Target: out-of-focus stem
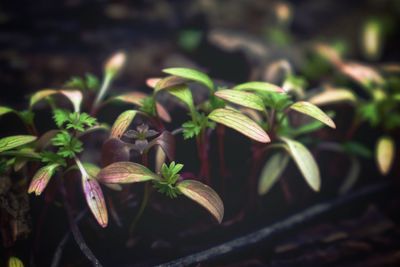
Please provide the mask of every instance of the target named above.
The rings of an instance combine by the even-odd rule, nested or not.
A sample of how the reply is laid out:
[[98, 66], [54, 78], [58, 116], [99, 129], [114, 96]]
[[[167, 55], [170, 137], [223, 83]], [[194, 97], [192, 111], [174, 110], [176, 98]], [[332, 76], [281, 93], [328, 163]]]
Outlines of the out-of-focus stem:
[[109, 72], [106, 72], [102, 85], [98, 94], [97, 95], [95, 100], [92, 106], [91, 113], [93, 115], [95, 115], [99, 106], [107, 91], [110, 86], [112, 81], [114, 77], [114, 74]]

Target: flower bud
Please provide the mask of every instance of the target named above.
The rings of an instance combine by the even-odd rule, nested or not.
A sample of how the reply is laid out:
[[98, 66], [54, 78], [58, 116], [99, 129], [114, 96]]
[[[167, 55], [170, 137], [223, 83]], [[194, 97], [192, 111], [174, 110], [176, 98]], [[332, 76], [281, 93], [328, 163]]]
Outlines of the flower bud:
[[115, 54], [106, 62], [105, 67], [105, 72], [114, 75], [118, 73], [121, 70], [125, 63], [126, 59], [126, 54], [122, 52], [119, 52]]

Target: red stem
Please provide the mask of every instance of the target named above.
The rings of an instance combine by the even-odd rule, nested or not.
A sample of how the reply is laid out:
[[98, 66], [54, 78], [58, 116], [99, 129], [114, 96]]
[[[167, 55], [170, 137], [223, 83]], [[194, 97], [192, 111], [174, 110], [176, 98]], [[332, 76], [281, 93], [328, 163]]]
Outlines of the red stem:
[[210, 177], [210, 168], [208, 158], [208, 137], [204, 129], [196, 139], [197, 143], [198, 156], [200, 161], [200, 170], [199, 177], [204, 180], [205, 183], [209, 185], [211, 184]]

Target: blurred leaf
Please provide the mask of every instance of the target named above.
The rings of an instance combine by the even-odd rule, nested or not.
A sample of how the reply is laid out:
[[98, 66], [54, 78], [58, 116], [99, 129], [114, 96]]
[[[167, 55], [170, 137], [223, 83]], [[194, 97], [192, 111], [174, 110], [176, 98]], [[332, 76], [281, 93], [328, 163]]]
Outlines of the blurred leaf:
[[213, 82], [208, 75], [204, 73], [194, 69], [186, 68], [167, 68], [169, 69], [164, 69], [163, 72], [169, 74], [184, 78], [193, 81], [203, 84], [213, 92], [214, 90], [214, 84]]
[[99, 173], [97, 177], [101, 182], [108, 183], [129, 183], [142, 182], [150, 180], [159, 180], [160, 178], [155, 174], [145, 167], [139, 164], [130, 162], [116, 162], [102, 169]]
[[32, 179], [28, 189], [28, 193], [30, 193], [34, 192], [37, 196], [41, 194], [46, 187], [50, 179], [53, 175], [56, 170], [60, 165], [58, 164], [52, 164], [43, 167], [38, 170]]
[[267, 133], [255, 122], [246, 116], [236, 111], [224, 108], [225, 109], [217, 109], [211, 112], [208, 116], [208, 118], [218, 123], [220, 123], [237, 131], [254, 140], [259, 142], [266, 143], [270, 142], [270, 139]]
[[18, 258], [13, 256], [9, 258], [8, 263], [8, 267], [24, 267], [24, 266], [23, 262]]
[[306, 181], [309, 185], [314, 191], [319, 191], [321, 182], [319, 169], [317, 164], [313, 156], [309, 150], [302, 144], [300, 142], [283, 137], [280, 138], [286, 143], [288, 151], [294, 160], [297, 166], [300, 170], [302, 174]]
[[32, 142], [36, 140], [37, 138], [36, 136], [26, 135], [14, 135], [16, 136], [11, 136], [5, 137], [0, 139], [0, 152], [6, 151]]
[[318, 120], [322, 122], [332, 128], [336, 128], [335, 124], [331, 118], [324, 113], [321, 109], [314, 105], [308, 102], [304, 101], [300, 101], [291, 105], [290, 108], [291, 109], [301, 113], [305, 114]]
[[224, 215], [224, 208], [223, 203], [219, 196], [213, 189], [206, 185], [198, 181], [194, 180], [185, 180], [185, 181], [178, 183], [177, 187], [181, 193], [199, 204], [209, 211], [218, 222], [221, 223]]
[[353, 141], [351, 141], [343, 144], [343, 147], [347, 153], [358, 156], [366, 158], [370, 158], [372, 157], [372, 153], [370, 149], [364, 145], [358, 142]]
[[356, 97], [352, 91], [345, 89], [329, 89], [331, 90], [326, 90], [310, 98], [309, 101], [311, 103], [318, 106], [324, 105], [335, 104], [335, 103], [348, 102], [353, 103], [357, 101]]
[[251, 93], [233, 90], [227, 89], [229, 90], [220, 90], [216, 92], [215, 93], [216, 96], [225, 100], [245, 107], [250, 108], [257, 110], [262, 111], [265, 109], [263, 101], [260, 97], [255, 94]]
[[361, 166], [360, 162], [355, 156], [351, 156], [350, 159], [350, 169], [348, 172], [342, 185], [340, 186], [339, 191], [340, 194], [344, 194], [346, 193], [353, 187], [357, 180], [359, 176], [361, 170]]
[[181, 77], [175, 76], [169, 76], [167, 77], [166, 77], [157, 81], [155, 88], [155, 92], [157, 92], [161, 90], [182, 85], [189, 81], [189, 80], [186, 79]]
[[233, 90], [239, 90], [252, 91], [264, 93], [267, 92], [280, 93], [284, 93], [284, 90], [280, 87], [271, 83], [254, 81], [255, 82], [248, 82], [240, 84], [234, 87]]
[[198, 47], [200, 43], [203, 34], [201, 31], [197, 30], [184, 30], [179, 33], [178, 42], [180, 46], [184, 49], [188, 51], [192, 51]]
[[290, 129], [289, 132], [291, 135], [295, 136], [307, 134], [318, 130], [324, 127], [324, 124], [319, 121], [313, 121], [307, 124], [306, 124], [294, 129]]
[[0, 106], [0, 116], [4, 115], [11, 112], [14, 112], [14, 110], [10, 108], [4, 106]]
[[83, 97], [81, 92], [77, 90], [59, 90], [49, 89], [45, 89], [37, 92], [31, 96], [30, 101], [30, 106], [31, 108], [38, 102], [45, 98], [55, 94], [59, 94], [63, 95], [69, 99], [73, 105], [75, 112], [79, 112], [80, 109], [80, 105]]
[[375, 155], [376, 157], [376, 161], [378, 165], [380, 173], [386, 176], [389, 172], [393, 163], [395, 156], [395, 151], [396, 149], [394, 140], [390, 137], [386, 136], [381, 136], [377, 142]]
[[120, 138], [124, 133], [127, 129], [133, 120], [138, 111], [134, 110], [127, 110], [119, 115], [115, 121], [111, 129], [110, 137], [113, 138]]
[[258, 194], [261, 195], [265, 195], [272, 187], [278, 180], [285, 169], [287, 165], [289, 160], [289, 156], [285, 155], [282, 153], [277, 153], [272, 156], [269, 159], [262, 169], [258, 185]]

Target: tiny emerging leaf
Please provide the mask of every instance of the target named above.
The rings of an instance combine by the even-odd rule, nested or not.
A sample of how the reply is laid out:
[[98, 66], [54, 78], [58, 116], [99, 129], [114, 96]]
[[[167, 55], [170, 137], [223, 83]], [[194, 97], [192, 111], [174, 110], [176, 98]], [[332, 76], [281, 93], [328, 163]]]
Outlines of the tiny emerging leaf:
[[208, 115], [209, 119], [222, 124], [235, 130], [245, 135], [254, 140], [259, 142], [266, 143], [270, 142], [270, 139], [267, 133], [255, 122], [246, 116], [239, 112], [229, 109], [221, 108], [223, 109], [217, 109], [213, 111]]
[[231, 90], [227, 89], [229, 90], [220, 90], [215, 93], [216, 96], [225, 100], [242, 106], [245, 107], [257, 110], [262, 111], [265, 109], [262, 98], [261, 98], [255, 94], [241, 91]]
[[104, 168], [100, 171], [97, 177], [98, 180], [105, 183], [129, 183], [142, 182], [150, 180], [159, 180], [159, 177], [154, 173], [144, 166], [136, 163], [130, 162], [118, 162], [111, 164]]
[[291, 109], [301, 113], [305, 114], [318, 120], [332, 128], [336, 128], [336, 126], [332, 119], [327, 115], [319, 108], [313, 104], [310, 103], [305, 101], [300, 101], [291, 105], [290, 108]]
[[314, 191], [320, 191], [320, 174], [318, 166], [313, 156], [307, 148], [302, 144], [300, 142], [283, 137], [280, 138], [284, 141], [290, 154], [294, 160], [297, 166], [300, 170], [302, 174], [306, 181]]
[[379, 139], [376, 146], [376, 159], [379, 169], [380, 173], [386, 176], [389, 172], [393, 163], [395, 155], [395, 143], [393, 139], [387, 136], [384, 136], [380, 138]]
[[209, 211], [216, 220], [221, 224], [224, 214], [224, 208], [223, 203], [219, 196], [213, 189], [206, 185], [198, 181], [194, 180], [185, 180], [185, 181], [178, 183], [177, 187], [181, 193], [199, 204]]

